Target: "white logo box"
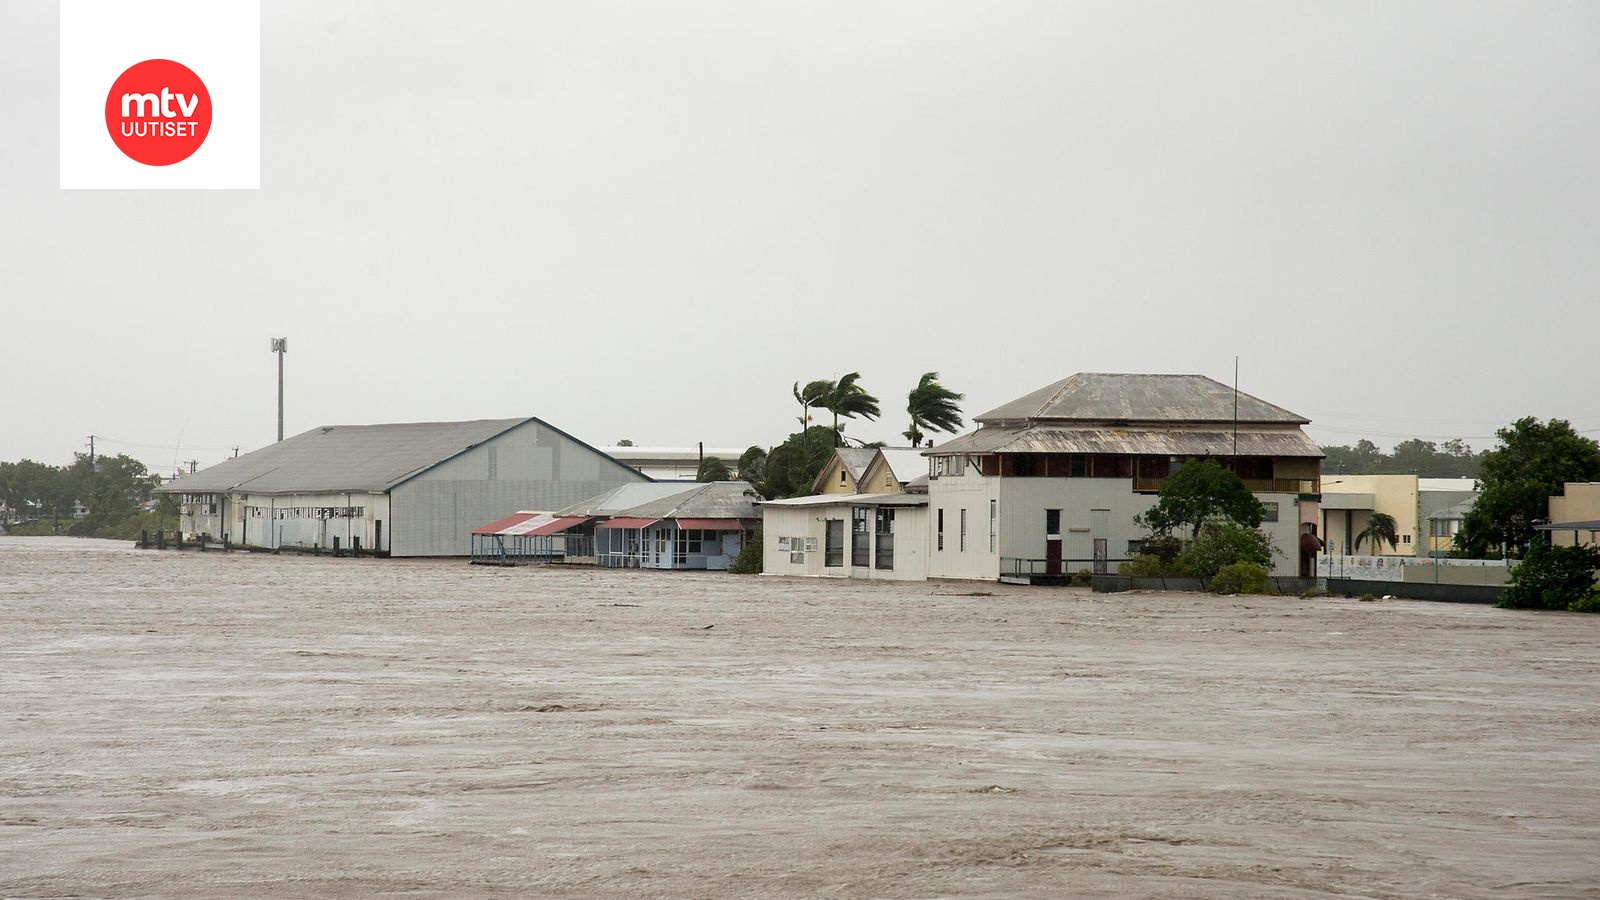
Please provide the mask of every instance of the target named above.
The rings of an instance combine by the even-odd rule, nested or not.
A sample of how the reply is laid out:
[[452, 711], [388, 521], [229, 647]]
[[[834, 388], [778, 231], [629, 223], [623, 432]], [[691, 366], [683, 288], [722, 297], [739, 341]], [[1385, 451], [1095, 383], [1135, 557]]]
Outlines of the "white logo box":
[[[260, 0], [60, 0], [60, 187], [64, 189], [260, 189]], [[118, 76], [135, 63], [149, 59], [170, 59], [189, 67], [203, 80], [212, 102], [213, 120], [204, 144], [191, 157], [169, 166], [147, 166], [125, 156], [110, 137], [105, 120], [106, 98]]]

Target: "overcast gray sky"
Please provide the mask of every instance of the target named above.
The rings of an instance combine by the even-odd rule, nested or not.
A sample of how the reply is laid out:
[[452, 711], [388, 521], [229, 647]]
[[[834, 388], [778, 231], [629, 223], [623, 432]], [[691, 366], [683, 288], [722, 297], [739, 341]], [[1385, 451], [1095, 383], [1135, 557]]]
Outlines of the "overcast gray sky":
[[1596, 371], [1600, 310], [1600, 4], [1560, 3], [692, 2], [558, 3], [263, 2], [262, 187], [259, 192], [57, 190], [58, 6], [9, 0], [0, 5], [0, 74], [8, 120], [0, 144], [0, 458], [67, 462], [89, 434], [167, 471], [175, 457], [208, 463], [273, 439], [276, 376], [268, 338], [288, 335], [288, 431], [328, 424], [536, 415], [593, 443], [770, 445], [795, 427], [791, 383], [858, 370], [887, 413], [846, 433], [887, 441], [904, 429], [904, 396], [921, 372], [938, 369], [974, 414], [1077, 371], [1200, 372], [1228, 382], [1237, 353], [1244, 390], [1311, 417], [1320, 442], [1485, 435], [1520, 415], [1559, 416], [1600, 434]]

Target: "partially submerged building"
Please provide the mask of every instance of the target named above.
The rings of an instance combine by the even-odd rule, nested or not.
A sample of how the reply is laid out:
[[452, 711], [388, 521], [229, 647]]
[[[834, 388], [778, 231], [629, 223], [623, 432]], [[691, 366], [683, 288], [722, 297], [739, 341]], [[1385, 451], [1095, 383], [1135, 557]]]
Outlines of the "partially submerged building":
[[156, 491], [182, 495], [180, 526], [187, 536], [265, 548], [343, 548], [401, 556], [466, 556], [471, 551], [470, 529], [510, 509], [557, 509], [622, 485], [649, 482], [645, 476], [538, 418], [319, 427], [170, 482]]
[[1053, 579], [1080, 570], [1113, 573], [1118, 562], [1137, 554], [1148, 533], [1133, 520], [1155, 503], [1162, 483], [1184, 460], [1211, 458], [1232, 467], [1268, 511], [1262, 527], [1280, 550], [1273, 574], [1294, 576], [1300, 568], [1299, 534], [1317, 523], [1322, 452], [1302, 429], [1309, 419], [1200, 375], [1108, 374], [1085, 373], [1063, 379], [973, 418], [980, 428], [926, 452], [931, 460], [929, 489], [931, 525], [928, 573], [931, 577], [995, 580]]
[[[838, 451], [816, 481], [824, 493], [763, 503], [763, 572], [770, 574], [861, 578], [879, 580], [922, 580], [928, 576], [928, 505], [926, 461], [918, 450], [905, 448], [858, 449], [848, 448]], [[840, 484], [863, 490], [840, 491]]]
[[706, 483], [659, 482], [623, 485], [550, 513], [521, 512], [473, 530], [474, 559], [499, 562], [538, 561], [590, 562], [609, 567], [726, 570], [737, 556], [759, 521], [755, 492], [747, 482], [712, 482]]

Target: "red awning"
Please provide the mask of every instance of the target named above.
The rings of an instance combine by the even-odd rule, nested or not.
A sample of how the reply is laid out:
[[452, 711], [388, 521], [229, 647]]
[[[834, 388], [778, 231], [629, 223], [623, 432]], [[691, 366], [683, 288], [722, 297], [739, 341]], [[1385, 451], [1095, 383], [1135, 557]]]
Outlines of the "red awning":
[[471, 534], [482, 535], [502, 534], [506, 529], [536, 517], [537, 513], [517, 513], [512, 515], [472, 530]]
[[532, 535], [552, 535], [572, 528], [592, 520], [593, 517], [584, 516], [576, 517], [558, 517], [535, 528], [528, 533]]
[[616, 517], [603, 522], [595, 527], [602, 529], [610, 529], [614, 528], [627, 529], [637, 529], [649, 526], [661, 520], [652, 518], [622, 517]]
[[746, 528], [745, 520], [737, 518], [679, 518], [675, 520], [680, 529], [727, 531], [742, 530]]

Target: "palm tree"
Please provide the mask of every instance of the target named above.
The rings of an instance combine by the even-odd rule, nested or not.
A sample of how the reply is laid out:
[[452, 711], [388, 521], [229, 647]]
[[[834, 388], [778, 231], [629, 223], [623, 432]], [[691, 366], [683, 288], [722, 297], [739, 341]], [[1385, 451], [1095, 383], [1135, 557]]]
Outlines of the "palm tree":
[[881, 414], [877, 399], [868, 393], [857, 383], [860, 376], [859, 372], [852, 372], [828, 384], [828, 389], [814, 405], [827, 410], [833, 414], [833, 430], [837, 447], [842, 437], [839, 421], [841, 416], [849, 418], [860, 416], [874, 420]]
[[928, 372], [923, 374], [917, 385], [909, 394], [907, 410], [911, 419], [911, 427], [903, 434], [914, 447], [920, 445], [924, 436], [923, 429], [951, 432], [959, 430], [964, 424], [958, 404], [964, 398], [964, 394], [953, 392], [938, 382], [938, 372]]
[[1398, 539], [1394, 516], [1381, 512], [1373, 512], [1370, 517], [1366, 528], [1355, 536], [1354, 547], [1359, 552], [1363, 539], [1367, 541], [1370, 549], [1376, 553], [1381, 551], [1381, 543], [1386, 542], [1393, 549], [1397, 547]]
[[799, 420], [802, 431], [810, 426], [811, 419], [810, 408], [823, 408], [822, 400], [834, 386], [834, 382], [825, 379], [810, 381], [802, 388], [798, 381], [793, 384], [793, 396], [803, 409]]

